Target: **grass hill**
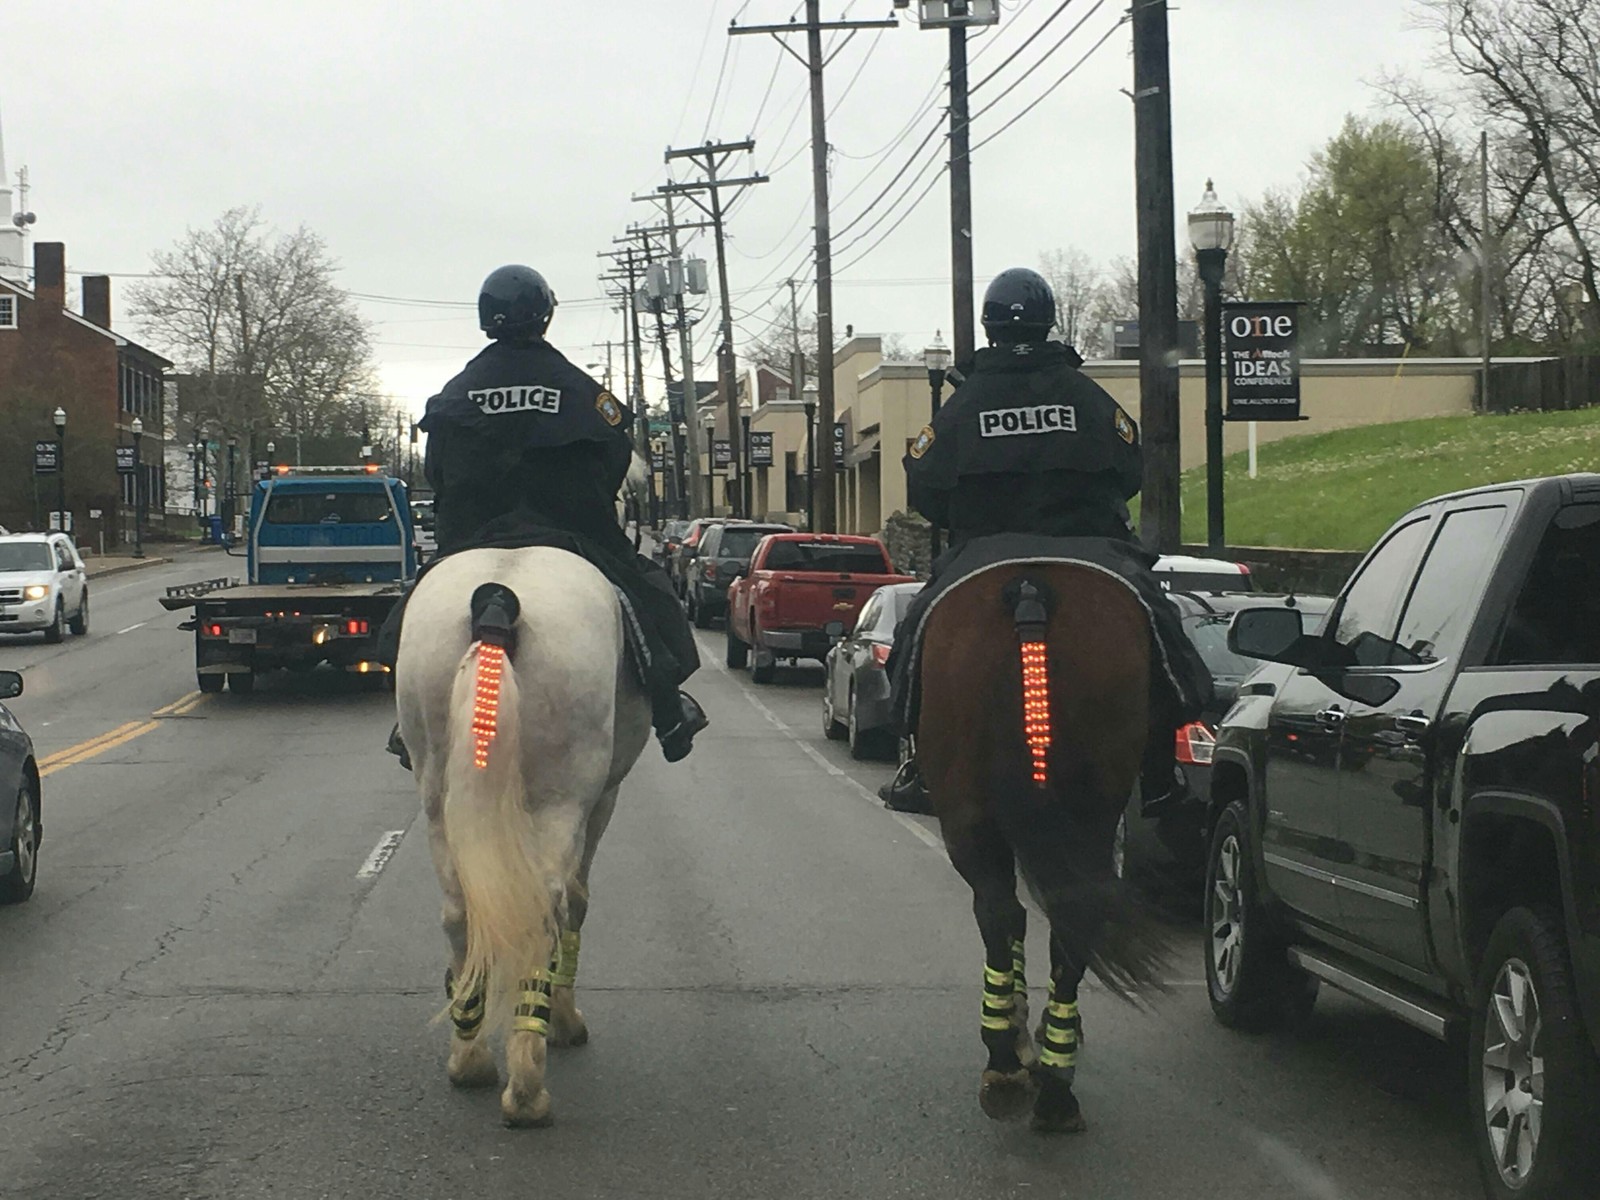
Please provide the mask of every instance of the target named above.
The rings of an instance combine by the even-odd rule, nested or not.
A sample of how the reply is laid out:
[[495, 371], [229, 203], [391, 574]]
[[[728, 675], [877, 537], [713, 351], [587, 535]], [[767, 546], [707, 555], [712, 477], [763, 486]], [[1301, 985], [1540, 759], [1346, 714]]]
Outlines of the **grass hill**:
[[[1408, 508], [1435, 495], [1481, 485], [1538, 476], [1600, 470], [1600, 408], [1563, 412], [1447, 417], [1349, 429], [1273, 442], [1258, 449], [1258, 478], [1248, 479], [1246, 454], [1237, 454], [1225, 460], [1226, 533], [1229, 544], [1365, 551]], [[1184, 541], [1204, 544], [1206, 529], [1205, 469], [1203, 465], [1184, 472], [1182, 483]]]

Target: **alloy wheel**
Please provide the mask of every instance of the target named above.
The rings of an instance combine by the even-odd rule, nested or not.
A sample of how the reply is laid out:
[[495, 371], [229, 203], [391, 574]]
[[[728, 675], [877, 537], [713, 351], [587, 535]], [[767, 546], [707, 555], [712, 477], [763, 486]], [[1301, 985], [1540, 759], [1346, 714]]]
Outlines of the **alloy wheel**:
[[25, 886], [32, 881], [35, 875], [38, 833], [31, 793], [26, 783], [19, 790], [14, 825], [15, 852], [19, 877]]
[[1503, 1182], [1512, 1189], [1521, 1187], [1533, 1172], [1542, 1125], [1544, 1089], [1541, 1006], [1531, 969], [1521, 959], [1509, 958], [1502, 964], [1488, 998], [1482, 1059], [1482, 1094], [1484, 1118], [1496, 1166]]
[[1212, 893], [1208, 899], [1208, 911], [1212, 956], [1217, 981], [1224, 993], [1231, 995], [1237, 983], [1241, 964], [1244, 935], [1243, 902], [1241, 882], [1242, 851], [1236, 834], [1229, 834], [1218, 849]]

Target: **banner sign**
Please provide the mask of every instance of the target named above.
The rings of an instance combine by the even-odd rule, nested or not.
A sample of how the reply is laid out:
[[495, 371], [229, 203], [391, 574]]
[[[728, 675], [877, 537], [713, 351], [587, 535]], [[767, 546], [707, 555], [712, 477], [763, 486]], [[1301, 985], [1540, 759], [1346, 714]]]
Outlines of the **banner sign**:
[[59, 469], [59, 443], [53, 440], [35, 441], [34, 454], [34, 474], [38, 475], [55, 474]]
[[725, 439], [713, 439], [713, 468], [726, 468], [732, 464], [732, 451], [731, 442]]
[[769, 467], [773, 465], [774, 437], [772, 431], [752, 431], [749, 436], [749, 465], [753, 467]]
[[834, 451], [834, 462], [837, 467], [845, 466], [846, 450], [846, 422], [839, 421], [834, 423], [833, 433]]
[[1224, 355], [1227, 406], [1226, 419], [1233, 421], [1299, 421], [1301, 404], [1299, 335], [1302, 305], [1297, 302], [1268, 303], [1229, 303], [1223, 305]]
[[130, 446], [119, 446], [115, 447], [117, 473], [130, 474], [135, 472], [134, 448]]
[[666, 455], [664, 451], [657, 450], [653, 450], [651, 454], [651, 462], [652, 470], [658, 473], [666, 471]]

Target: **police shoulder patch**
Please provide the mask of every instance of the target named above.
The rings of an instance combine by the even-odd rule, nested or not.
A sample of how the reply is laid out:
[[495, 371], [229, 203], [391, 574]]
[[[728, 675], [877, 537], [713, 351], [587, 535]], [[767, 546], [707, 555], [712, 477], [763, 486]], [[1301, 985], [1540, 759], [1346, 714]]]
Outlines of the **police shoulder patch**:
[[1119, 437], [1131, 446], [1134, 442], [1136, 435], [1136, 428], [1130, 417], [1121, 407], [1117, 405], [1114, 418], [1114, 428]]
[[919, 460], [927, 451], [935, 440], [935, 433], [931, 425], [926, 425], [909, 447], [908, 453], [912, 459]]
[[602, 391], [595, 400], [595, 408], [608, 425], [614, 427], [620, 425], [623, 419], [623, 411], [617, 398], [607, 391]]

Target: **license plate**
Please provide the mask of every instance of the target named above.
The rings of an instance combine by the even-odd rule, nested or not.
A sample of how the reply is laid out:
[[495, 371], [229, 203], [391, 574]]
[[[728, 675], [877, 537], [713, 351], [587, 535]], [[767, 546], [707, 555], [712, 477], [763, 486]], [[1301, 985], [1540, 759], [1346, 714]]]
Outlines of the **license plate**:
[[228, 640], [230, 644], [255, 644], [257, 640], [257, 631], [252, 628], [236, 628], [228, 630]]

